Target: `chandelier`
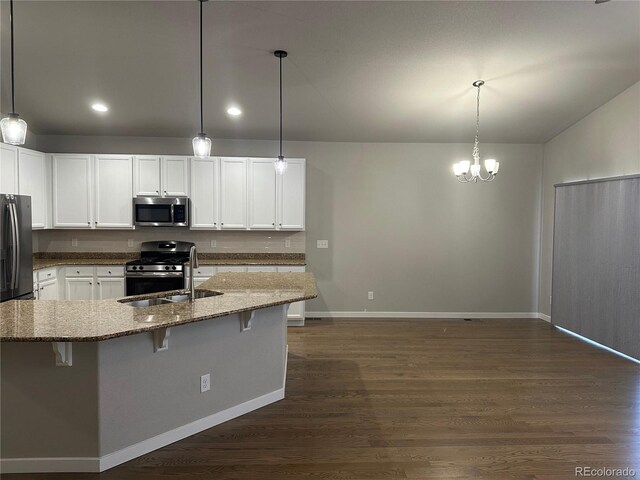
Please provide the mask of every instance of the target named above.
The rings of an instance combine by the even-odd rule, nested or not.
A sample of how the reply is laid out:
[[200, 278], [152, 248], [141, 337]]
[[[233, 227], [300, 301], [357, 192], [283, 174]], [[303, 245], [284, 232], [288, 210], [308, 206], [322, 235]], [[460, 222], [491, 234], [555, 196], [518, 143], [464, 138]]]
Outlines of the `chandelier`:
[[499, 163], [494, 159], [485, 159], [484, 164], [487, 175], [483, 176], [481, 171], [479, 145], [480, 98], [480, 87], [486, 83], [482, 80], [476, 80], [472, 85], [477, 88], [477, 98], [476, 111], [477, 115], [476, 122], [476, 131], [474, 145], [472, 153], [473, 164], [467, 160], [461, 161], [453, 165], [453, 170], [459, 182], [463, 183], [467, 183], [471, 182], [476, 183], [480, 180], [486, 182], [494, 180], [499, 170]]

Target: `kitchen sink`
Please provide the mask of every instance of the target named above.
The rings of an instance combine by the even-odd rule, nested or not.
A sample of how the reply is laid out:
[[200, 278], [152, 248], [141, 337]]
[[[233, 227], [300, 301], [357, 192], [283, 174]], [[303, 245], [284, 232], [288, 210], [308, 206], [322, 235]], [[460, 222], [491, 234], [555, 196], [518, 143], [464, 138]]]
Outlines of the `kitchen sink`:
[[[189, 302], [189, 293], [183, 293], [181, 294], [173, 295], [165, 297], [154, 298], [135, 300], [125, 300], [127, 299], [120, 300], [120, 302], [132, 307], [142, 308], [147, 307], [170, 304]], [[196, 290], [194, 294], [194, 300], [223, 294], [220, 292], [202, 290]]]

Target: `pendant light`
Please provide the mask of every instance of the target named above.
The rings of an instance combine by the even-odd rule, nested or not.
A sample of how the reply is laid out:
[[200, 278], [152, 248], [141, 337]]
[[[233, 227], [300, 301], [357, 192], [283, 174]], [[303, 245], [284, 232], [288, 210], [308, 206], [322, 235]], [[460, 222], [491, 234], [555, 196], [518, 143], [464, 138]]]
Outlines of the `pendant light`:
[[280, 99], [279, 104], [280, 108], [279, 123], [279, 155], [275, 163], [275, 167], [277, 174], [282, 175], [286, 172], [287, 167], [287, 163], [283, 155], [283, 108], [282, 67], [282, 59], [287, 57], [288, 53], [283, 50], [276, 50], [273, 55], [279, 59], [279, 91]]
[[200, 5], [200, 35], [199, 39], [200, 69], [200, 132], [192, 139], [192, 144], [194, 152], [194, 156], [201, 158], [204, 158], [210, 156], [211, 148], [211, 139], [204, 133], [203, 124], [203, 3], [208, 0], [198, 0]]
[[8, 144], [15, 145], [22, 145], [25, 143], [27, 128], [27, 124], [24, 120], [20, 119], [18, 114], [15, 111], [15, 92], [14, 69], [14, 31], [13, 24], [14, 20], [13, 7], [13, 0], [10, 0], [10, 33], [11, 41], [10, 46], [11, 54], [10, 52], [11, 90], [12, 111], [4, 118], [0, 122], [0, 128], [2, 133], [3, 141]]
[[[468, 160], [461, 161], [453, 165], [453, 170], [456, 177], [461, 183], [477, 183], [479, 180], [484, 182], [493, 181], [498, 173], [500, 164], [494, 159], [486, 159], [484, 162], [485, 169], [487, 172], [487, 176], [482, 176], [480, 163], [479, 140], [480, 104], [480, 88], [486, 83], [482, 80], [476, 80], [472, 85], [477, 88], [476, 119], [476, 134], [472, 154], [473, 164]], [[471, 173], [469, 177], [469, 170]]]

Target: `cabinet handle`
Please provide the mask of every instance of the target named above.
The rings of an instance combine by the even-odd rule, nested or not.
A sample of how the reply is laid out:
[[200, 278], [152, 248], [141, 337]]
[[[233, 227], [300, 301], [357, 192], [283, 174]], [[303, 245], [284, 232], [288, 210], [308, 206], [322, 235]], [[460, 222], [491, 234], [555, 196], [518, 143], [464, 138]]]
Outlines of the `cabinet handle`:
[[272, 226], [275, 226], [275, 223], [272, 223]]
[[159, 194], [159, 192], [157, 189], [155, 193], [158, 194]]
[[77, 274], [80, 274], [80, 271], [77, 271]]
[[164, 192], [165, 196], [167, 193], [167, 192], [165, 189]]
[[90, 225], [92, 223], [88, 221], [87, 224], [88, 225]]
[[89, 281], [89, 285], [92, 285], [94, 283], [90, 282]]
[[102, 283], [98, 282], [97, 281], [97, 285], [100, 285]]
[[111, 274], [111, 271], [108, 271], [108, 274]]

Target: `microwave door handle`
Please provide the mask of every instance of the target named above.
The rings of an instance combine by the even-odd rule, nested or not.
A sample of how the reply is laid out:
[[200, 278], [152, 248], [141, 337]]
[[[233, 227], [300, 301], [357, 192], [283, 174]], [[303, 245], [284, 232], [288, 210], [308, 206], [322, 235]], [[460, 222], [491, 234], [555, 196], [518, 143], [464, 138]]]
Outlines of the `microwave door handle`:
[[175, 222], [175, 204], [172, 203], [170, 207], [171, 224], [174, 224]]
[[9, 210], [11, 222], [11, 236], [13, 244], [12, 253], [12, 262], [11, 289], [15, 290], [18, 286], [19, 265], [20, 257], [20, 240], [18, 228], [17, 216], [15, 203], [9, 203]]

